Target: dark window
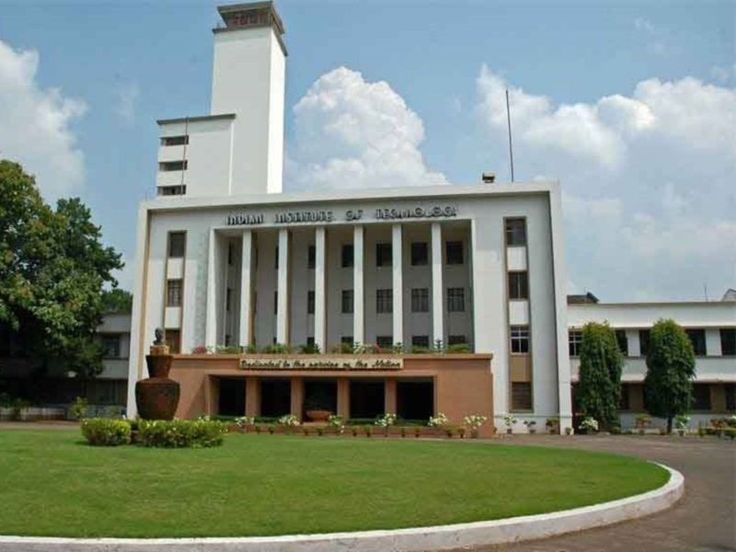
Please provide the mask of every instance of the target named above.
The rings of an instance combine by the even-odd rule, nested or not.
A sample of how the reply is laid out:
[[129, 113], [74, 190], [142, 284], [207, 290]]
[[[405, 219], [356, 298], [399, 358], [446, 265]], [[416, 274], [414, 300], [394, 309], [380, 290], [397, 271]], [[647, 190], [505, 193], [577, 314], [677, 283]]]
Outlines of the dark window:
[[104, 350], [103, 354], [104, 358], [120, 358], [120, 336], [116, 335], [106, 335], [102, 337], [102, 341], [101, 343]]
[[447, 288], [447, 308], [448, 312], [465, 312], [464, 288]]
[[428, 288], [413, 288], [411, 291], [411, 308], [412, 312], [429, 312], [429, 305]]
[[520, 354], [529, 352], [529, 329], [527, 325], [510, 326], [511, 352], [514, 353]]
[[187, 170], [188, 162], [185, 160], [180, 160], [178, 161], [173, 161], [159, 162], [159, 172], [165, 172], [178, 171]]
[[348, 336], [342, 336], [341, 339], [341, 343], [344, 344], [350, 345], [352, 346], [354, 342], [354, 339], [352, 335]]
[[512, 382], [511, 387], [511, 409], [515, 411], [524, 410], [532, 410], [532, 404], [531, 383], [527, 382]]
[[341, 266], [344, 268], [353, 267], [354, 261], [354, 249], [352, 244], [343, 244], [341, 252]]
[[233, 263], [234, 252], [234, 248], [232, 243], [228, 243], [228, 264], [230, 267]]
[[724, 387], [726, 410], [731, 412], [736, 411], [736, 384], [732, 383], [725, 383]]
[[429, 336], [425, 335], [416, 335], [412, 337], [412, 346], [415, 347], [425, 348], [429, 348]]
[[180, 135], [178, 136], [173, 136], [161, 137], [161, 146], [170, 146], [185, 145], [189, 143], [189, 135]]
[[274, 315], [277, 315], [278, 313], [278, 291], [274, 291], [274, 307], [273, 311]]
[[641, 329], [643, 330], [639, 330], [640, 350], [640, 356], [646, 356], [649, 350], [649, 346], [650, 330], [646, 329]]
[[447, 241], [446, 244], [446, 265], [462, 265], [464, 261], [463, 256], [463, 243], [460, 241]]
[[308, 336], [306, 342], [307, 346], [309, 347], [313, 347], [315, 344], [315, 340], [314, 336]]
[[506, 219], [505, 223], [506, 245], [509, 246], [523, 246], [527, 245], [526, 226], [525, 219], [521, 218], [512, 218]]
[[388, 349], [392, 348], [393, 344], [393, 340], [392, 336], [377, 336], [376, 341], [377, 346], [381, 349]]
[[392, 247], [391, 243], [376, 243], [376, 266], [380, 267], [392, 265]]
[[619, 410], [627, 411], [630, 410], [629, 390], [630, 388], [628, 384], [621, 384], [621, 393], [619, 406]]
[[342, 290], [341, 311], [344, 314], [349, 314], [354, 312], [354, 294], [353, 290]]
[[736, 329], [732, 328], [721, 328], [720, 331], [721, 346], [722, 354], [728, 356], [732, 355], [736, 355]]
[[308, 254], [307, 265], [308, 269], [314, 269], [316, 265], [316, 247], [312, 245], [311, 244], [308, 248]]
[[169, 235], [168, 253], [170, 258], [183, 258], [185, 253], [186, 234], [183, 232], [170, 232]]
[[513, 300], [516, 299], [528, 299], [528, 273], [525, 271], [508, 272], [509, 292], [509, 299]]
[[310, 314], [314, 314], [315, 310], [315, 292], [310, 290], [307, 295], [307, 313]]
[[458, 345], [462, 345], [467, 344], [467, 340], [465, 335], [448, 335], [448, 344], [449, 346]]
[[179, 330], [171, 330], [167, 329], [165, 332], [165, 342], [168, 346], [171, 354], [176, 354], [180, 353], [180, 334]]
[[628, 342], [625, 329], [616, 329], [615, 332], [618, 347], [621, 352], [623, 356], [628, 356]]
[[705, 329], [686, 329], [686, 332], [692, 344], [695, 356], [705, 356], [706, 354]]
[[161, 196], [186, 195], [186, 185], [175, 185], [173, 186], [162, 186], [157, 188], [157, 194]]
[[391, 313], [393, 306], [393, 289], [376, 289], [376, 313]]
[[579, 356], [579, 352], [580, 346], [582, 342], [582, 332], [579, 330], [569, 330], [569, 357], [575, 357]]
[[693, 398], [692, 409], [698, 411], [707, 411], [711, 409], [711, 405], [710, 384], [693, 384]]
[[180, 307], [182, 300], [182, 279], [172, 279], [167, 281], [167, 300], [166, 307]]
[[411, 245], [411, 266], [422, 266], [428, 264], [428, 246], [427, 242], [413, 242]]
[[230, 311], [232, 307], [232, 296], [233, 292], [232, 288], [227, 288], [226, 291], [226, 311]]
[[278, 269], [279, 267], [279, 248], [278, 244], [275, 248], [275, 269]]

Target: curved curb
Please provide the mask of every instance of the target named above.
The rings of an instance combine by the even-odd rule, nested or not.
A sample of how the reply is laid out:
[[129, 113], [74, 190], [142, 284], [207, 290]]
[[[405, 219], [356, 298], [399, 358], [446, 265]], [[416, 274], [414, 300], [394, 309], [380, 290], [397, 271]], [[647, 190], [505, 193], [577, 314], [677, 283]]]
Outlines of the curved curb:
[[199, 552], [226, 551], [249, 552], [301, 552], [352, 551], [366, 552], [387, 551], [415, 552], [430, 550], [447, 550], [500, 544], [537, 539], [604, 526], [649, 515], [667, 509], [679, 500], [684, 492], [684, 478], [681, 473], [661, 464], [656, 464], [670, 472], [669, 481], [660, 488], [638, 495], [595, 505], [550, 513], [486, 521], [416, 528], [270, 537], [150, 539], [116, 538], [86, 539], [43, 537], [28, 537], [0, 536], [0, 550], [17, 550], [20, 544], [24, 551], [33, 552], [57, 549], [72, 552], [108, 551], [161, 552], [195, 551]]

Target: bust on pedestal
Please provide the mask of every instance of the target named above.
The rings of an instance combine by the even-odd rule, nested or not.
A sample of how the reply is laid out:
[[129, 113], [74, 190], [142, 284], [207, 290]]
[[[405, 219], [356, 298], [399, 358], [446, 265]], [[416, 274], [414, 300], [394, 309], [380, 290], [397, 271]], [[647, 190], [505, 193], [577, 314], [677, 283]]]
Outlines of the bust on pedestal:
[[164, 330], [158, 327], [155, 331], [155, 340], [150, 348], [150, 354], [146, 356], [149, 378], [138, 381], [135, 388], [136, 402], [140, 418], [148, 420], [171, 420], [175, 415], [180, 395], [180, 386], [178, 382], [168, 378], [172, 357], [169, 353], [169, 348], [164, 341]]

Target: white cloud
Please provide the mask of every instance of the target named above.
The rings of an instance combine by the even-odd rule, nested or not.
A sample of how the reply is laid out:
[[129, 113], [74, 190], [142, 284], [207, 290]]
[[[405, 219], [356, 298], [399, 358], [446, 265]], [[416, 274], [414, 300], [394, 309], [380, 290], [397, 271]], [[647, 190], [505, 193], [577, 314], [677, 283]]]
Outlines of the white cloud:
[[642, 33], [647, 37], [648, 41], [647, 47], [651, 53], [659, 55], [666, 54], [668, 50], [667, 43], [667, 37], [668, 33], [665, 29], [653, 24], [652, 22], [644, 18], [639, 17], [634, 20], [634, 28], [638, 31]]
[[116, 91], [117, 99], [115, 111], [125, 124], [130, 125], [134, 122], [135, 118], [137, 103], [140, 94], [140, 90], [137, 83], [134, 82], [121, 85]]
[[444, 175], [428, 170], [419, 147], [425, 136], [422, 120], [386, 82], [367, 82], [360, 73], [341, 66], [321, 76], [294, 107], [295, 138], [287, 160], [287, 185], [293, 189], [357, 189], [369, 187], [394, 187], [447, 184]]
[[494, 139], [492, 148], [498, 167], [505, 167], [505, 88], [510, 90], [516, 172], [522, 180], [544, 175], [561, 179], [570, 275], [576, 284], [606, 299], [656, 298], [700, 298], [704, 282], [711, 290], [735, 286], [736, 277], [736, 90], [715, 86], [690, 77], [667, 82], [652, 78], [639, 83], [630, 95], [610, 95], [593, 102], [555, 105], [551, 99], [516, 88], [484, 66], [477, 80], [479, 118]]
[[22, 164], [27, 171], [35, 175], [37, 183], [47, 200], [53, 200], [60, 196], [78, 192], [84, 184], [85, 172], [83, 153], [77, 147], [71, 124], [86, 112], [86, 104], [81, 100], [65, 97], [58, 88], [41, 89], [36, 80], [40, 57], [36, 51], [15, 51], [7, 44], [0, 40], [0, 157], [14, 160]]

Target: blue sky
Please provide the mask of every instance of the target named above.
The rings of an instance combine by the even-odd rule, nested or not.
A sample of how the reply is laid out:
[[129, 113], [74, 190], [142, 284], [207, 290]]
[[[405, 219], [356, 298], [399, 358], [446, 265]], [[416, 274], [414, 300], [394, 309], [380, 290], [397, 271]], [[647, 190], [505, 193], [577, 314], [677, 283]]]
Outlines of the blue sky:
[[[327, 116], [304, 113], [299, 121], [292, 109], [322, 76], [335, 76], [311, 91], [317, 95], [340, 86], [346, 76], [364, 83], [386, 81], [394, 97], [402, 98], [407, 112], [395, 113], [397, 123], [420, 121], [421, 130], [407, 131], [408, 141], [422, 153], [424, 166], [452, 183], [476, 183], [482, 170], [495, 170], [502, 181], [508, 178], [505, 131], [494, 119], [499, 89], [511, 88], [513, 116], [519, 110], [519, 140], [515, 152], [517, 181], [547, 175], [563, 182], [571, 292], [589, 288], [605, 299], [702, 299], [705, 283], [712, 299], [736, 283], [734, 172], [736, 161], [733, 145], [734, 99], [734, 2], [405, 2], [281, 1], [277, 5], [285, 24], [288, 51], [286, 102], [287, 152], [297, 162], [315, 161], [300, 155], [302, 125], [325, 124]], [[38, 67], [26, 84], [43, 97], [55, 88], [66, 118], [49, 146], [73, 152], [81, 169], [70, 170], [69, 185], [51, 183], [64, 169], [44, 167], [41, 152], [34, 157], [2, 133], [24, 132], [0, 123], [0, 155], [20, 158], [37, 177], [46, 198], [77, 193], [89, 204], [107, 239], [133, 264], [137, 202], [154, 193], [157, 144], [156, 119], [208, 113], [213, 27], [218, 19], [215, 2], [98, 3], [0, 2], [0, 36], [11, 62], [24, 51], [36, 51]], [[333, 157], [327, 134], [320, 162]], [[595, 127], [591, 134], [578, 134], [587, 123]], [[285, 188], [309, 187], [286, 179]], [[124, 285], [130, 285], [130, 270], [120, 277]], [[631, 246], [649, 238], [652, 247]], [[365, 90], [367, 103], [375, 99], [374, 91]], [[330, 73], [343, 65], [350, 74]], [[588, 148], [582, 158], [575, 142]], [[600, 102], [613, 96], [627, 101]], [[682, 243], [702, 231], [694, 243]], [[702, 174], [692, 166], [709, 167]]]

